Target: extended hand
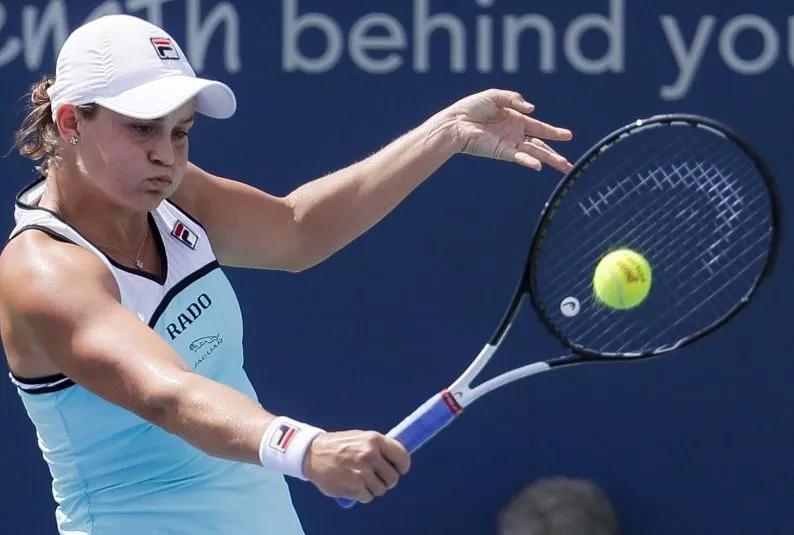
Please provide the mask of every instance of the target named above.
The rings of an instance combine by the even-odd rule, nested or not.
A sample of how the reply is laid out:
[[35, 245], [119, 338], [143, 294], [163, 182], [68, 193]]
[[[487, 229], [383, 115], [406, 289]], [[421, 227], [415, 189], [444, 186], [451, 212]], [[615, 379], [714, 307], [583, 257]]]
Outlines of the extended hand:
[[525, 115], [534, 110], [534, 106], [526, 101], [520, 94], [512, 91], [491, 89], [463, 98], [446, 110], [452, 117], [461, 152], [473, 155], [494, 158], [517, 163], [539, 171], [543, 162], [562, 172], [567, 172], [572, 166], [566, 159], [541, 140], [569, 141], [573, 136], [569, 130], [552, 126]]
[[325, 494], [332, 497], [344, 497], [367, 503], [382, 495], [395, 486], [400, 476], [408, 472], [410, 460], [408, 452], [399, 442], [375, 432], [354, 430], [342, 432], [326, 433], [318, 436], [312, 443], [304, 459], [304, 474]]

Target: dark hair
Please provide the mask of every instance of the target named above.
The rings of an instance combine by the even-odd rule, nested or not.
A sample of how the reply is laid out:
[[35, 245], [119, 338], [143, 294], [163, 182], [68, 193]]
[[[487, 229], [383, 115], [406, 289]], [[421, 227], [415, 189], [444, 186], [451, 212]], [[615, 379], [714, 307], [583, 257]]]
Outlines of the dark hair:
[[615, 535], [619, 533], [618, 520], [612, 505], [603, 490], [593, 482], [583, 479], [560, 477], [552, 477], [527, 485], [509, 501], [499, 514], [498, 521], [498, 535]]
[[[60, 138], [57, 126], [52, 119], [52, 108], [47, 89], [54, 84], [55, 78], [45, 76], [38, 81], [31, 85], [27, 94], [27, 113], [15, 135], [15, 146], [21, 155], [35, 161], [44, 160], [41, 167], [45, 170], [51, 161], [58, 159], [58, 149]], [[89, 121], [95, 114], [98, 107], [95, 103], [77, 106]]]

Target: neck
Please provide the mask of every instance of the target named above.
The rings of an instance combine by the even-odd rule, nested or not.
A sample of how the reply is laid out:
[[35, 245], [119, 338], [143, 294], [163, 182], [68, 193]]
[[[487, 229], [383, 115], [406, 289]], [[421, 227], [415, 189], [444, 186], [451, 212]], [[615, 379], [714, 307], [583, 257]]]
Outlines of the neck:
[[147, 211], [134, 210], [120, 204], [81, 177], [72, 175], [61, 169], [49, 169], [47, 175], [47, 185], [38, 204], [59, 214], [62, 218], [96, 244], [103, 244], [135, 253], [149, 231]]

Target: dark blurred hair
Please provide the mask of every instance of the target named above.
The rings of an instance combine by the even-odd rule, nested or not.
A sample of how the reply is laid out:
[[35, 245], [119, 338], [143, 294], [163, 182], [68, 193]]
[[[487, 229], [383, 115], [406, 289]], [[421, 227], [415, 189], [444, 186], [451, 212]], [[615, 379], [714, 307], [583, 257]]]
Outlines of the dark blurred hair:
[[619, 533], [618, 522], [613, 508], [604, 492], [594, 483], [586, 480], [562, 477], [556, 477], [541, 480], [526, 486], [512, 498], [500, 513], [498, 520], [498, 535], [615, 535]]
[[[38, 81], [31, 85], [27, 94], [27, 113], [15, 135], [15, 146], [21, 155], [35, 161], [44, 160], [41, 166], [44, 171], [51, 161], [57, 159], [60, 138], [57, 127], [52, 118], [52, 107], [47, 90], [56, 80], [52, 77], [45, 76]], [[77, 106], [87, 119], [92, 119], [98, 107], [94, 104]]]

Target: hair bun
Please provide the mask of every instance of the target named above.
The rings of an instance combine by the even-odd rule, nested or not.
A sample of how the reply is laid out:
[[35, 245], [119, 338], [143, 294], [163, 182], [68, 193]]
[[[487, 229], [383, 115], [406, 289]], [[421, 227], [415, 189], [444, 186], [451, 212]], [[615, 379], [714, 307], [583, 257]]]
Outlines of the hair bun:
[[32, 89], [30, 94], [31, 102], [35, 107], [49, 103], [50, 99], [47, 91], [55, 82], [54, 77], [47, 77], [38, 82]]

